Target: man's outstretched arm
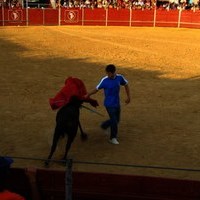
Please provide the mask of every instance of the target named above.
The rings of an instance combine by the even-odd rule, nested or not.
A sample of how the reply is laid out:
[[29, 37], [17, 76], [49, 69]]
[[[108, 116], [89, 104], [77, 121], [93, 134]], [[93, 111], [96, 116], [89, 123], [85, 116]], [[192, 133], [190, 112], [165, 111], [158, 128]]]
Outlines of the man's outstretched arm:
[[131, 99], [130, 96], [130, 92], [129, 85], [127, 84], [123, 87], [125, 87], [126, 95], [127, 95], [127, 99], [125, 101], [126, 104], [130, 103]]

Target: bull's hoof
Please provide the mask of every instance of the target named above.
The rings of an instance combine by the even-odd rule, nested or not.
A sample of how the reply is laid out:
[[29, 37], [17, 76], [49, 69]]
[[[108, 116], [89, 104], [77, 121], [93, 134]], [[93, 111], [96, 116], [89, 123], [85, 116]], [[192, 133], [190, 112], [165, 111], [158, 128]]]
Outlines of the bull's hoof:
[[44, 163], [44, 165], [46, 168], [50, 166], [49, 165], [50, 161], [48, 160], [47, 159]]
[[88, 135], [86, 133], [82, 133], [81, 136], [81, 140], [84, 141], [88, 139]]
[[63, 157], [60, 161], [61, 161], [61, 165], [66, 166], [67, 162], [67, 158]]

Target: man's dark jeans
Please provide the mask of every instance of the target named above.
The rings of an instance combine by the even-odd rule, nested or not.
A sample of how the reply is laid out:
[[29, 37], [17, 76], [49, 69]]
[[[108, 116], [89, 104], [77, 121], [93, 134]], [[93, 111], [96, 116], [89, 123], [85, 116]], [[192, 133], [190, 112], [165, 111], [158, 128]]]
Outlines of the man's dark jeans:
[[111, 129], [110, 139], [115, 138], [117, 138], [118, 130], [118, 124], [120, 120], [120, 107], [106, 107], [106, 109], [109, 115], [110, 119], [105, 121], [106, 122], [103, 122], [101, 126], [103, 129], [107, 129], [109, 126]]

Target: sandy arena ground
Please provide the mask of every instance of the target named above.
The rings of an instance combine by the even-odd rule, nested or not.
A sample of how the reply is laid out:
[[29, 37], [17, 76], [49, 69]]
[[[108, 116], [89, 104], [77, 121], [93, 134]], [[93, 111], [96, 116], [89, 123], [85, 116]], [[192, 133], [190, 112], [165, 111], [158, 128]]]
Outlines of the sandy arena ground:
[[[127, 27], [81, 27], [77, 26], [55, 27], [40, 27], [0, 27], [0, 101], [1, 105], [0, 110], [0, 155], [5, 155], [38, 158], [46, 158], [49, 152], [55, 121], [56, 112], [52, 111], [48, 103], [48, 99], [54, 96], [59, 89], [63, 86], [65, 79], [69, 76], [79, 77], [84, 81], [88, 90], [93, 89], [104, 74], [104, 66], [113, 62], [118, 68], [118, 72], [124, 74], [129, 81], [131, 90], [132, 102], [128, 105], [124, 104], [125, 96], [124, 88], [121, 89], [122, 113], [119, 134], [120, 145], [112, 145], [108, 143], [108, 138], [98, 126], [107, 116], [103, 105], [103, 93], [101, 92], [92, 97], [99, 101], [100, 105], [96, 110], [106, 117], [99, 116], [85, 109], [81, 109], [81, 120], [84, 130], [89, 134], [89, 140], [83, 143], [78, 135], [68, 155], [76, 161], [130, 165], [160, 166], [165, 167], [200, 169], [200, 120], [200, 58], [200, 30], [194, 29]], [[196, 179], [200, 180], [200, 172], [165, 170], [99, 165], [90, 165], [75, 163], [73, 165], [74, 170], [113, 173], [122, 173], [139, 175], [160, 176], [177, 178]], [[21, 167], [34, 166], [42, 168], [44, 164], [40, 161], [16, 160], [14, 166]], [[53, 159], [59, 159], [63, 156], [64, 141], [61, 141]], [[63, 170], [64, 167], [53, 163], [50, 168]]]

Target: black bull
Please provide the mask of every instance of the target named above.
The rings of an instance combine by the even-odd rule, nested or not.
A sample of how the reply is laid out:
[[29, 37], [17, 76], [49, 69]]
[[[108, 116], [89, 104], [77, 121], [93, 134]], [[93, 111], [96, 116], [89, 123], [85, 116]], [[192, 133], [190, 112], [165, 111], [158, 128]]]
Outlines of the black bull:
[[81, 125], [79, 120], [80, 108], [83, 102], [84, 101], [82, 101], [75, 97], [72, 97], [69, 103], [65, 105], [57, 112], [56, 119], [56, 124], [53, 138], [53, 142], [51, 148], [50, 153], [47, 160], [45, 162], [46, 167], [49, 163], [56, 149], [60, 137], [64, 137], [66, 133], [67, 135], [67, 141], [65, 149], [65, 152], [63, 157], [62, 160], [66, 160], [68, 152], [69, 152], [71, 145], [73, 142], [77, 134], [78, 128], [79, 126], [81, 133], [81, 138], [82, 140], [86, 140], [87, 138], [87, 134], [82, 131]]

